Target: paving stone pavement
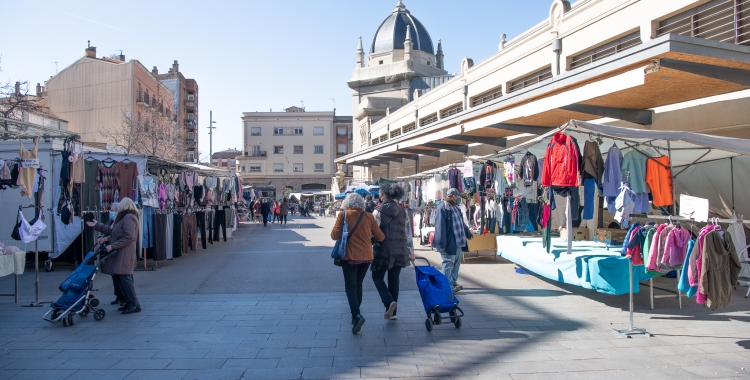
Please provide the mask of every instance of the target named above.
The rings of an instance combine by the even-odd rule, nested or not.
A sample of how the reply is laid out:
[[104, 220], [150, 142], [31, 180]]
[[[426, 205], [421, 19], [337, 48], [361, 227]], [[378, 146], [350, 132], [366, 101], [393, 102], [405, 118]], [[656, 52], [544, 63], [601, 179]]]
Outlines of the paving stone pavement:
[[[648, 310], [647, 289], [636, 295], [635, 325], [655, 334], [624, 339], [612, 333], [611, 329], [628, 327], [628, 296], [612, 296], [515, 273], [512, 263], [480, 259], [462, 263], [460, 279], [466, 289], [458, 294], [465, 316], [460, 330], [449, 324], [436, 326], [431, 334], [424, 329], [425, 314], [415, 286], [412, 267], [403, 270], [397, 322], [382, 319], [383, 308], [368, 276], [362, 309], [367, 320], [360, 334], [353, 336], [340, 270], [331, 264], [329, 254], [332, 243], [328, 235], [334, 219], [296, 218], [287, 227], [246, 225], [235, 231], [235, 239], [160, 265], [164, 267], [154, 272], [136, 272], [136, 284], [143, 310], [141, 314], [121, 315], [110, 304], [111, 279], [103, 274], [96, 279], [97, 296], [103, 301], [107, 316], [101, 322], [79, 317], [71, 328], [41, 320], [46, 308], [21, 308], [6, 297], [0, 299], [0, 379], [50, 378], [61, 379], [97, 378], [108, 379], [334, 379], [350, 378], [529, 379], [564, 379], [711, 378], [750, 377], [750, 304], [741, 288], [735, 291], [731, 308], [713, 311], [684, 298], [682, 311], [675, 299], [659, 291], [655, 310]], [[55, 288], [71, 272], [61, 266], [54, 272], [42, 274], [42, 297], [51, 301], [59, 295]], [[29, 302], [33, 293], [33, 270], [21, 277], [22, 301]], [[438, 266], [439, 255], [421, 246], [418, 251]], [[11, 278], [0, 278], [0, 291], [13, 288]], [[674, 288], [674, 280], [659, 279], [659, 287]]]

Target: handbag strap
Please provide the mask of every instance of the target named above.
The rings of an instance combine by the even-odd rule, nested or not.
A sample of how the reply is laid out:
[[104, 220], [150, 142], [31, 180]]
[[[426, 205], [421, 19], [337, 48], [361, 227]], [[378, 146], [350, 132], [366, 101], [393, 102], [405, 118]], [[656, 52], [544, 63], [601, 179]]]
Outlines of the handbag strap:
[[[361, 221], [364, 215], [364, 212], [362, 212], [359, 217], [352, 230], [347, 233], [350, 235], [351, 235], [355, 232]], [[349, 240], [347, 238], [347, 245]], [[344, 217], [345, 219], [345, 214]]]

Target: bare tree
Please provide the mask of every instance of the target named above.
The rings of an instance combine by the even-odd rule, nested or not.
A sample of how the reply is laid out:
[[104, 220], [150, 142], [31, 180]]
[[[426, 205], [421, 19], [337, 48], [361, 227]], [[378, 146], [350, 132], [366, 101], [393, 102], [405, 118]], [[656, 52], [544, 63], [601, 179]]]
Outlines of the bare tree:
[[117, 146], [123, 149], [125, 153], [138, 153], [137, 148], [144, 136], [144, 124], [128, 112], [122, 109], [122, 120], [120, 129], [106, 129], [99, 132], [103, 137]]
[[150, 99], [150, 105], [141, 113], [139, 123], [141, 128], [139, 135], [135, 142], [135, 148], [139, 153], [179, 161], [185, 139], [182, 130], [179, 126], [175, 115], [168, 111], [168, 106], [164, 107], [164, 98], [158, 94]]
[[29, 86], [29, 81], [18, 81], [14, 83], [11, 81], [8, 82], [0, 85], [0, 114], [3, 118], [0, 122], [0, 126], [5, 131], [9, 131], [14, 122], [6, 119], [12, 119], [22, 121], [26, 112], [41, 112], [44, 108], [38, 103], [36, 96], [28, 96]]

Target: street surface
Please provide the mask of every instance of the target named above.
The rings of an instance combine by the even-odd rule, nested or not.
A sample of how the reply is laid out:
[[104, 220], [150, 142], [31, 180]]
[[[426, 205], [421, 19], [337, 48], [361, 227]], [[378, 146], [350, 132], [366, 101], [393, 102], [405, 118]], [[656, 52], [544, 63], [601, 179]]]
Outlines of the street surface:
[[[287, 227], [243, 224], [230, 240], [161, 264], [157, 271], [136, 272], [135, 281], [143, 312], [122, 316], [110, 302], [114, 299], [109, 275], [99, 275], [94, 284], [107, 315], [103, 321], [77, 317], [71, 328], [41, 320], [48, 307], [23, 308], [10, 297], [0, 297], [0, 379], [256, 379], [405, 378], [428, 377], [444, 379], [608, 379], [711, 378], [750, 377], [750, 300], [743, 298], [747, 288], [735, 290], [731, 308], [713, 311], [683, 297], [681, 311], [675, 296], [657, 291], [656, 310], [649, 310], [647, 286], [636, 297], [635, 327], [646, 328], [654, 337], [636, 336], [627, 340], [611, 333], [611, 328], [628, 328], [628, 296], [612, 296], [515, 273], [514, 265], [504, 260], [478, 259], [462, 263], [459, 281], [465, 289], [457, 295], [466, 314], [461, 330], [450, 324], [436, 326], [431, 334], [424, 327], [425, 314], [416, 288], [412, 266], [403, 270], [397, 322], [382, 319], [384, 309], [368, 275], [362, 310], [367, 320], [360, 334], [353, 335], [340, 270], [330, 260], [332, 218], [292, 218]], [[59, 296], [58, 286], [70, 273], [70, 268], [58, 266], [55, 272], [41, 274], [41, 299], [54, 302]], [[22, 303], [33, 301], [33, 269], [28, 268], [21, 278]], [[426, 257], [439, 268], [439, 254], [417, 244], [417, 254]], [[13, 277], [0, 277], [0, 293], [13, 292]], [[658, 279], [657, 286], [674, 290], [676, 279]]]

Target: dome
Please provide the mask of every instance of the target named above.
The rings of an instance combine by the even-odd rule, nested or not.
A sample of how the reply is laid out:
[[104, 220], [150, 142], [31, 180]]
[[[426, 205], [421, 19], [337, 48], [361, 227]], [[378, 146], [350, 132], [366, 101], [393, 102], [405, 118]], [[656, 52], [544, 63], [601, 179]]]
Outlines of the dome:
[[413, 17], [400, 0], [398, 4], [390, 16], [385, 19], [378, 29], [373, 40], [370, 51], [371, 54], [396, 50], [403, 50], [406, 36], [407, 25], [410, 25], [413, 50], [420, 50], [434, 55], [433, 45], [429, 34], [424, 26], [414, 17]]

